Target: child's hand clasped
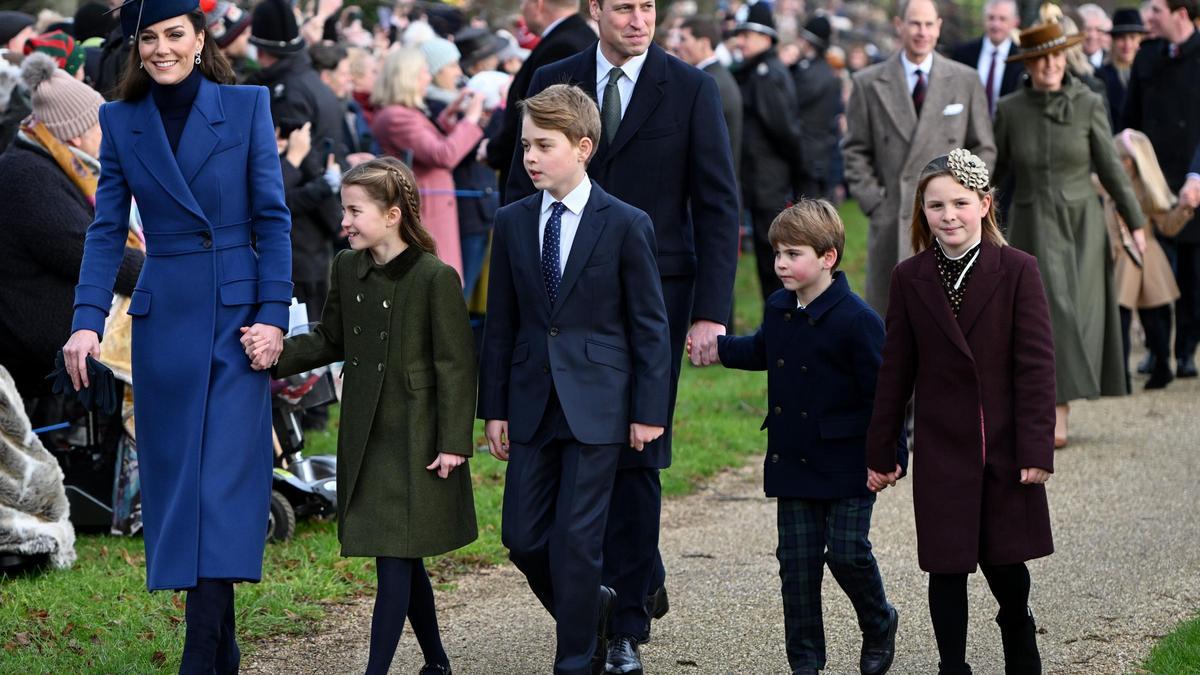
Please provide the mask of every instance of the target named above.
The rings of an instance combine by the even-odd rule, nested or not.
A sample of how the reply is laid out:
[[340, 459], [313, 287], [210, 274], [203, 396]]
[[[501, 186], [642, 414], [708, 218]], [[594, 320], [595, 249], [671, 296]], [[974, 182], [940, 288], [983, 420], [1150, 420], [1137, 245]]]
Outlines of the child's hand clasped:
[[275, 366], [283, 349], [283, 331], [278, 327], [256, 322], [253, 326], [240, 328], [242, 335], [240, 341], [250, 361], [253, 370], [265, 370]]
[[433, 462], [425, 470], [435, 471], [440, 478], [446, 479], [454, 469], [466, 462], [466, 457], [448, 453], [440, 452]]
[[1021, 469], [1020, 476], [1020, 484], [1043, 484], [1049, 479], [1050, 473], [1043, 469], [1032, 467]]
[[898, 463], [895, 469], [892, 473], [880, 473], [868, 468], [868, 474], [867, 487], [873, 492], [880, 492], [890, 486], [894, 486], [901, 477], [902, 470]]

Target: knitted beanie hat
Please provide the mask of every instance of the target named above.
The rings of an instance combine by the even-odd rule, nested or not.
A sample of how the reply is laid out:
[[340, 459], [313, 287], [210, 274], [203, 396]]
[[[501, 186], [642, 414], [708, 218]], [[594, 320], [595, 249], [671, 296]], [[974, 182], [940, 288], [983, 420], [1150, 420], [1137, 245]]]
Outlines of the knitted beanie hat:
[[420, 49], [425, 56], [428, 66], [430, 75], [435, 76], [445, 67], [460, 60], [460, 53], [457, 47], [451, 42], [442, 38], [434, 37], [421, 44]]
[[24, 48], [26, 56], [35, 51], [50, 55], [59, 67], [64, 69], [70, 75], [74, 76], [83, 64], [86, 58], [86, 50], [64, 31], [53, 31], [29, 39]]
[[35, 119], [43, 123], [58, 140], [65, 141], [82, 136], [99, 122], [99, 109], [104, 100], [98, 92], [58, 68], [51, 57], [42, 53], [33, 53], [26, 58], [21, 67], [21, 77], [31, 94], [32, 113]]

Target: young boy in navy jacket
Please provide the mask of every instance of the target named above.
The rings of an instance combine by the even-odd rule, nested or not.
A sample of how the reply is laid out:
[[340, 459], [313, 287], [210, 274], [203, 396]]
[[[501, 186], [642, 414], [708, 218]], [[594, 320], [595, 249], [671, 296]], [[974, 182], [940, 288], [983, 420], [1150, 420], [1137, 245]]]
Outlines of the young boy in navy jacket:
[[653, 226], [647, 214], [608, 195], [587, 177], [586, 167], [601, 129], [598, 108], [588, 95], [576, 87], [555, 84], [521, 103], [524, 167], [540, 192], [500, 209], [495, 220], [478, 406], [492, 454], [508, 462], [502, 516], [502, 540], [538, 598], [556, 619], [555, 674], [604, 673], [607, 624], [615, 593], [601, 584], [604, 537], [611, 494], [622, 446], [628, 445], [639, 451], [662, 434], [668, 419], [671, 356], [666, 311], [659, 281]]
[[[785, 287], [769, 296], [761, 326], [753, 336], [719, 338], [719, 361], [727, 368], [768, 371], [768, 412], [762, 426], [769, 431], [764, 483], [766, 496], [778, 498], [778, 555], [785, 613], [786, 650], [792, 674], [815, 673], [825, 667], [826, 657], [821, 605], [823, 567], [825, 563], [854, 606], [863, 635], [860, 669], [866, 675], [884, 674], [892, 663], [898, 614], [888, 602], [868, 537], [874, 494], [866, 487], [865, 438], [870, 420], [885, 331], [880, 317], [850, 289], [844, 272], [836, 271], [844, 248], [844, 227], [836, 210], [827, 200], [803, 200], [782, 212], [771, 225], [768, 236], [775, 251], [774, 269]], [[907, 446], [901, 439], [897, 449], [897, 465], [907, 467]]]

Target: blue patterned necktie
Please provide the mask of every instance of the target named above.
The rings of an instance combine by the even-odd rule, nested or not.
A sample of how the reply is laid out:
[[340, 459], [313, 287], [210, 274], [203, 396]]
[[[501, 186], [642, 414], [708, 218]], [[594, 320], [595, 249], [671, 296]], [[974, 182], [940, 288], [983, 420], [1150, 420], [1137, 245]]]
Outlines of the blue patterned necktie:
[[549, 300], [552, 305], [556, 301], [561, 280], [560, 261], [560, 240], [562, 215], [566, 207], [560, 202], [555, 202], [552, 206], [552, 210], [545, 227], [542, 244], [541, 257], [542, 275]]

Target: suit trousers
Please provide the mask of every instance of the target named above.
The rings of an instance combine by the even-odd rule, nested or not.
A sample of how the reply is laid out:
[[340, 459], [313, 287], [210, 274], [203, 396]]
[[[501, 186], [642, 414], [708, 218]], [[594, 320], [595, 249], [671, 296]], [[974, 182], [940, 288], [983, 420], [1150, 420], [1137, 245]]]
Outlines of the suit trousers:
[[576, 441], [563, 414], [556, 393], [552, 390], [542, 421], [530, 445], [512, 445], [503, 499], [502, 540], [514, 564], [522, 571], [535, 595], [556, 621], [557, 646], [554, 669], [555, 675], [589, 674], [596, 641], [605, 529], [621, 445], [586, 445]]
[[785, 620], [786, 652], [791, 670], [809, 667], [820, 670], [825, 667], [826, 655], [821, 598], [823, 568], [827, 564], [835, 580], [847, 595], [856, 611], [859, 627], [864, 635], [878, 636], [890, 626], [890, 608], [868, 535], [875, 496], [829, 499], [815, 500], [796, 498], [779, 498], [777, 506], [778, 548]]
[[1200, 340], [1200, 244], [1185, 242], [1171, 241], [1169, 246], [1164, 246], [1174, 269], [1181, 296], [1175, 303], [1176, 330], [1174, 344], [1175, 355], [1177, 359], [1193, 358]]

